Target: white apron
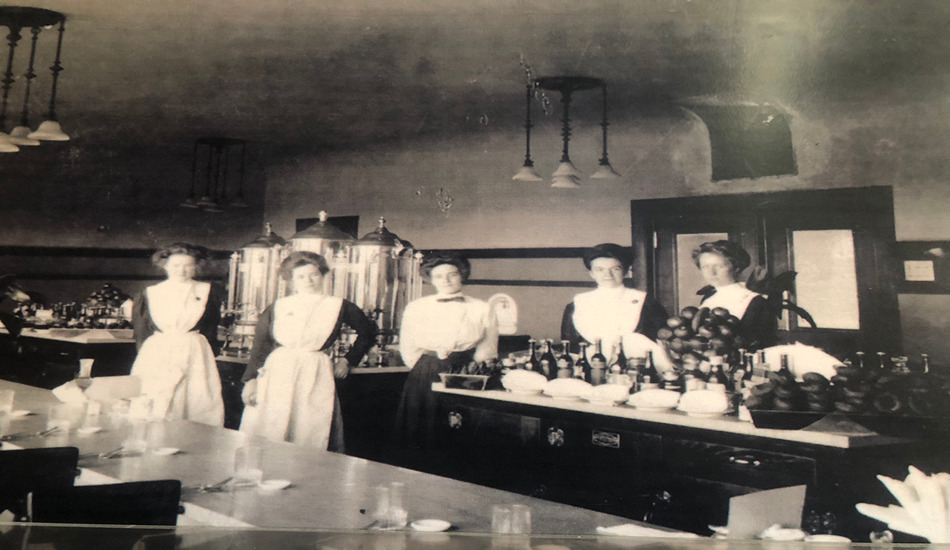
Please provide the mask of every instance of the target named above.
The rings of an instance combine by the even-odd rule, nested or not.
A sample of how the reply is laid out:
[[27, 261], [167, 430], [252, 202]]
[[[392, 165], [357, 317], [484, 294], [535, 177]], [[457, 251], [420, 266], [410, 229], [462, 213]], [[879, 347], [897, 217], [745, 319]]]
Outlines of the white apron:
[[131, 373], [141, 378], [143, 393], [153, 400], [152, 417], [157, 419], [174, 420], [183, 419], [221, 426], [225, 418], [220, 379], [213, 352], [206, 338], [198, 332], [191, 330], [205, 313], [211, 284], [203, 282], [180, 284], [167, 281], [145, 289], [150, 317], [158, 330], [145, 340], [132, 366]]
[[322, 295], [298, 294], [280, 299], [274, 305], [273, 337], [281, 345], [269, 354], [258, 374], [257, 405], [246, 407], [243, 414], [240, 431], [278, 441], [287, 441], [310, 447], [327, 449], [335, 401], [335, 382], [330, 357], [319, 350], [332, 333], [340, 314], [343, 302], [340, 298]]
[[740, 319], [744, 316], [745, 312], [752, 300], [760, 294], [748, 289], [741, 283], [736, 283], [722, 287], [717, 288], [715, 293], [701, 303], [701, 307], [707, 307], [711, 309], [718, 307], [722, 307], [726, 309], [733, 315]]
[[[575, 295], [573, 321], [579, 334], [589, 342], [594, 343], [599, 339], [602, 344], [602, 352], [609, 360], [623, 340], [623, 335], [634, 334], [639, 323], [643, 307], [647, 294], [639, 290], [626, 288], [599, 289]], [[629, 353], [625, 345], [625, 354]]]

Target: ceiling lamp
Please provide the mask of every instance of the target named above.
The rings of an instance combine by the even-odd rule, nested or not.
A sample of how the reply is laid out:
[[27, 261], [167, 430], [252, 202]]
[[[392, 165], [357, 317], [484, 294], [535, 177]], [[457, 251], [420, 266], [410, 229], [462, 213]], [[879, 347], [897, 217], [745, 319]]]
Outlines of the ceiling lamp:
[[[66, 141], [70, 139], [62, 130], [56, 118], [55, 105], [59, 73], [63, 70], [61, 62], [62, 42], [65, 29], [65, 16], [59, 12], [38, 8], [11, 6], [0, 6], [0, 25], [8, 28], [7, 40], [8, 50], [7, 61], [3, 77], [0, 81], [0, 98], [0, 152], [17, 152], [20, 146], [37, 146], [42, 141]], [[30, 131], [29, 122], [31, 91], [33, 81], [37, 76], [34, 70], [38, 39], [42, 30], [51, 28], [58, 25], [58, 36], [55, 57], [51, 70], [52, 78], [49, 107], [44, 120], [35, 131]], [[14, 62], [16, 49], [22, 37], [21, 31], [25, 28], [30, 28], [31, 39], [28, 64], [23, 75], [25, 83], [23, 89], [20, 122], [9, 134], [3, 132], [6, 126], [7, 112], [14, 82]]]
[[590, 177], [600, 179], [621, 177], [609, 163], [607, 151], [607, 107], [606, 84], [603, 80], [591, 77], [573, 76], [555, 76], [535, 79], [527, 88], [526, 121], [526, 152], [524, 165], [512, 179], [519, 181], [541, 181], [542, 179], [533, 168], [534, 164], [530, 157], [531, 99], [532, 88], [560, 92], [563, 109], [561, 134], [563, 141], [562, 155], [557, 168], [552, 175], [552, 187], [563, 188], [578, 188], [583, 174], [571, 161], [569, 153], [569, 145], [571, 133], [570, 122], [570, 106], [574, 92], [600, 88], [602, 92], [603, 114], [602, 118], [603, 152], [599, 167]]
[[[179, 206], [211, 212], [222, 212], [225, 206], [240, 208], [248, 206], [244, 196], [244, 182], [246, 141], [239, 139], [216, 137], [204, 137], [196, 140], [194, 144], [191, 173], [191, 183], [189, 195]], [[235, 163], [238, 174], [238, 186], [233, 198], [229, 202], [227, 196], [227, 186], [229, 171]], [[203, 171], [199, 169], [199, 158], [203, 156], [202, 147], [207, 149], [207, 160]], [[204, 177], [204, 190], [199, 198], [196, 193], [200, 174]], [[236, 161], [231, 159], [231, 149], [240, 146], [240, 152]]]

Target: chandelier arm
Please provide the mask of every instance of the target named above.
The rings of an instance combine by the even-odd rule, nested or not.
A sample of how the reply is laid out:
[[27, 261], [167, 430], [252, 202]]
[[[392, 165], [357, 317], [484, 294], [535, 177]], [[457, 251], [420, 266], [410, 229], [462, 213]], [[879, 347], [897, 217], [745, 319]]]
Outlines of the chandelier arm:
[[55, 107], [58, 84], [59, 73], [64, 70], [61, 61], [61, 53], [65, 27], [65, 17], [62, 17], [58, 31], [58, 35], [56, 51], [54, 63], [50, 68], [52, 75], [51, 95], [50, 96], [49, 111], [47, 115], [47, 119], [53, 121], [57, 120], [55, 111]]
[[569, 111], [572, 93], [573, 91], [570, 87], [566, 87], [561, 90], [562, 96], [563, 111], [562, 124], [562, 130], [561, 134], [563, 138], [563, 143], [562, 156], [559, 162], [571, 162], [569, 155], [569, 142], [571, 134]]
[[2, 81], [2, 99], [0, 99], [0, 132], [2, 132], [5, 125], [8, 100], [10, 89], [14, 81], [12, 68], [16, 48], [21, 36], [20, 31], [22, 27], [12, 24], [9, 28], [9, 33], [6, 37], [8, 41], [8, 55], [6, 67]]
[[23, 105], [21, 113], [21, 126], [28, 126], [29, 110], [32, 80], [37, 76], [34, 70], [36, 48], [39, 34], [41, 31], [40, 27], [34, 26], [31, 30], [32, 37], [29, 61], [27, 71], [23, 74], [26, 80]]

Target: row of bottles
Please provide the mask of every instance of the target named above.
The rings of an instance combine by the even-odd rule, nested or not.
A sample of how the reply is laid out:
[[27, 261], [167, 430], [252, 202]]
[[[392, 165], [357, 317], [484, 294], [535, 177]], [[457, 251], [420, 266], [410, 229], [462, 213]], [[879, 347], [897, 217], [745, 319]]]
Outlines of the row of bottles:
[[[622, 349], [610, 349], [610, 360], [602, 348], [600, 340], [591, 345], [584, 342], [579, 344], [580, 352], [576, 360], [570, 352], [570, 342], [561, 341], [560, 352], [556, 354], [552, 339], [539, 340], [531, 339], [529, 343], [529, 356], [522, 368], [543, 374], [547, 379], [564, 378], [575, 378], [597, 385], [609, 383], [630, 384], [632, 393], [647, 389], [665, 389], [681, 392], [702, 389], [709, 389], [730, 393], [739, 392], [744, 388], [766, 381], [771, 368], [762, 350], [754, 354], [742, 349], [729, 356], [709, 356], [702, 360], [684, 361], [682, 367], [660, 373], [657, 369], [652, 352], [647, 352], [644, 357], [626, 358]], [[789, 370], [788, 357], [783, 355], [781, 369]]]

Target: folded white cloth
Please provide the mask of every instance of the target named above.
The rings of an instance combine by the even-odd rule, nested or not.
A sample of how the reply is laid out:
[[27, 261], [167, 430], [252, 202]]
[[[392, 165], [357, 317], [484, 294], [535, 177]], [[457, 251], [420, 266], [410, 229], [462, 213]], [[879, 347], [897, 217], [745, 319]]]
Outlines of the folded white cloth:
[[787, 355], [789, 359], [789, 368], [796, 378], [801, 379], [802, 375], [808, 372], [817, 372], [829, 379], [837, 373], [835, 366], [840, 365], [841, 361], [825, 352], [819, 348], [799, 343], [775, 346], [764, 349], [766, 360], [769, 364], [771, 370], [776, 371], [780, 369], [780, 355]]
[[693, 533], [677, 531], [668, 531], [646, 527], [641, 525], [631, 524], [623, 524], [609, 527], [597, 526], [596, 531], [598, 534], [633, 537], [673, 538], [701, 538]]

